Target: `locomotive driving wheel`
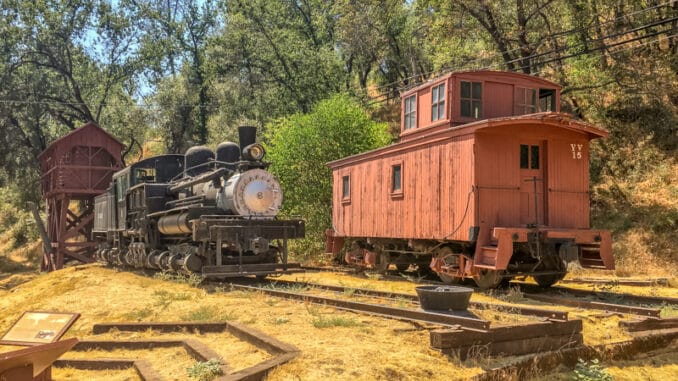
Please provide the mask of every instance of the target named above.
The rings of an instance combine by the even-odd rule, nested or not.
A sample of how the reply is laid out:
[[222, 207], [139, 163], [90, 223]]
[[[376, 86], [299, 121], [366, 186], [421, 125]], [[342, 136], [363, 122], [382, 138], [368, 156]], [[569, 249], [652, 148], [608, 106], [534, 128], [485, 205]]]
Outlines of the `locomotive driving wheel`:
[[483, 290], [496, 288], [501, 284], [504, 278], [503, 276], [504, 272], [503, 270], [499, 270], [481, 269], [477, 275], [473, 277], [474, 280], [478, 287]]

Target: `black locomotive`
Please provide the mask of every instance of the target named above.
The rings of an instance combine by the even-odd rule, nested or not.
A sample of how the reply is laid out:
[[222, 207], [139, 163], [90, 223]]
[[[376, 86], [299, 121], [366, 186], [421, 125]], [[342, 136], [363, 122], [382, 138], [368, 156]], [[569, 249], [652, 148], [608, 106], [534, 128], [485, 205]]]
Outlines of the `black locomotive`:
[[156, 156], [131, 165], [113, 175], [112, 183], [107, 192], [96, 197], [93, 236], [99, 243], [96, 259], [112, 264], [186, 273], [198, 273], [205, 277], [222, 278], [249, 275], [263, 276], [293, 271], [298, 268], [298, 264], [288, 263], [287, 239], [303, 238], [305, 229], [303, 220], [280, 220], [276, 218], [282, 203], [282, 193], [279, 183], [267, 169], [268, 164], [262, 161], [265, 153], [263, 146], [255, 142], [256, 127], [240, 126], [239, 131], [239, 145], [231, 142], [220, 143], [215, 152], [203, 146], [189, 148], [185, 155], [171, 154]]

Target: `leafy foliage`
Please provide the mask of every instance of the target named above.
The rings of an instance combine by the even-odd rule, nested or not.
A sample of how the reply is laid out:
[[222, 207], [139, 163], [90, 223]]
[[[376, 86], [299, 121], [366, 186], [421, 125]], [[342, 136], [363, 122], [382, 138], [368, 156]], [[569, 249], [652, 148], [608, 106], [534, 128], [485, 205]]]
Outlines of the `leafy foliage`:
[[599, 365], [599, 361], [597, 359], [593, 359], [590, 363], [578, 358], [578, 362], [573, 372], [573, 380], [580, 381], [612, 381], [613, 377], [603, 368]]
[[197, 362], [191, 367], [186, 369], [187, 375], [191, 378], [197, 379], [199, 381], [211, 381], [216, 377], [223, 374], [220, 363], [217, 359], [211, 359], [204, 362]]
[[309, 114], [298, 114], [272, 122], [268, 127], [268, 160], [272, 163], [270, 169], [279, 179], [285, 192], [284, 211], [285, 215], [297, 215], [306, 219], [307, 239], [301, 248], [308, 254], [318, 249], [325, 229], [330, 226], [332, 191], [332, 175], [325, 163], [382, 146], [389, 142], [386, 124], [373, 122], [355, 100], [346, 95], [337, 95], [329, 99], [319, 102]]

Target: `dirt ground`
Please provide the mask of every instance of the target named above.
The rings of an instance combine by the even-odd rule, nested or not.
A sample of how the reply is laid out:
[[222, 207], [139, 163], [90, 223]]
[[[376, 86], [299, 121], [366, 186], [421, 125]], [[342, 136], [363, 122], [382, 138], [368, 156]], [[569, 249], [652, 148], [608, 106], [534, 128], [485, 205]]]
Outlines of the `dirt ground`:
[[[271, 297], [258, 292], [230, 291], [225, 285], [211, 284], [198, 289], [188, 284], [135, 273], [118, 271], [97, 265], [73, 267], [47, 274], [25, 273], [0, 276], [0, 332], [6, 331], [22, 312], [27, 310], [77, 312], [82, 315], [66, 336], [82, 339], [194, 337], [222, 355], [233, 369], [242, 369], [268, 358], [268, 354], [227, 334], [194, 334], [189, 332], [168, 335], [155, 332], [130, 333], [114, 332], [104, 335], [93, 335], [91, 330], [94, 323], [139, 321], [154, 322], [177, 321], [237, 321], [262, 331], [300, 349], [302, 354], [291, 362], [274, 370], [268, 380], [461, 380], [479, 374], [485, 369], [505, 364], [510, 358], [474, 358], [464, 361], [443, 355], [429, 347], [429, 332], [410, 323], [339, 311], [331, 308]], [[542, 307], [570, 311], [570, 318], [583, 318], [585, 344], [597, 344], [625, 340], [629, 337], [616, 326], [621, 317], [591, 311], [546, 305], [525, 299], [516, 291], [499, 295], [474, 293], [472, 300]], [[62, 358], [123, 357], [146, 358], [162, 376], [169, 380], [188, 380], [186, 369], [195, 363], [181, 347], [149, 351], [69, 352]], [[674, 349], [631, 361], [602, 364], [617, 379], [678, 379], [678, 358]], [[380, 280], [376, 277], [336, 273], [307, 273], [283, 276], [288, 280], [300, 280], [359, 288], [367, 288], [414, 294], [415, 284], [407, 280]], [[139, 377], [131, 370], [110, 372], [81, 371], [72, 369], [54, 369], [54, 380], [135, 380]], [[485, 310], [476, 313], [496, 324], [518, 324], [529, 318]], [[562, 369], [547, 375], [541, 375], [542, 379], [569, 379], [573, 371]], [[663, 288], [662, 292], [678, 298], [678, 288]], [[2, 346], [0, 353], [16, 348]]]

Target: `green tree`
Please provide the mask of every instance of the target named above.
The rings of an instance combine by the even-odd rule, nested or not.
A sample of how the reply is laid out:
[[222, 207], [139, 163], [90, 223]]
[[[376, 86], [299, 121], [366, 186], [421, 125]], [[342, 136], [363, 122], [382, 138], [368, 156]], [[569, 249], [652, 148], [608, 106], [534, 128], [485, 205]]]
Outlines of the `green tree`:
[[217, 71], [216, 90], [220, 95], [218, 120], [231, 128], [242, 120], [254, 120], [262, 127], [271, 120], [298, 112], [308, 112], [315, 103], [345, 89], [345, 72], [336, 51], [335, 36], [335, 19], [331, 2], [317, 0], [299, 1], [233, 0], [224, 2], [225, 26], [220, 36], [213, 41], [207, 54]]
[[323, 231], [331, 226], [332, 174], [325, 164], [330, 161], [380, 147], [390, 142], [386, 124], [372, 121], [364, 109], [353, 99], [346, 95], [337, 95], [329, 99], [320, 102], [307, 114], [298, 114], [272, 122], [267, 126], [268, 160], [272, 163], [270, 169], [279, 179], [285, 195], [284, 214], [300, 216], [306, 220], [307, 238], [299, 248], [307, 253], [317, 252], [323, 241]]
[[37, 189], [30, 185], [37, 178], [37, 157], [51, 141], [86, 122], [101, 122], [115, 103], [128, 100], [133, 87], [130, 81], [138, 68], [132, 48], [137, 35], [128, 21], [127, 15], [107, 2], [75, 1], [24, 2], [9, 0], [3, 3], [0, 27], [0, 123], [3, 133], [0, 137], [0, 163], [6, 171], [8, 179], [13, 182], [24, 182], [28, 189]]
[[[172, 119], [172, 115], [177, 113], [177, 108], [169, 110], [164, 109], [156, 110], [166, 122], [161, 127], [168, 132], [167, 151], [175, 153], [183, 152], [190, 143], [205, 144], [208, 139], [208, 120], [214, 109], [210, 106], [214, 100], [210, 96], [212, 72], [206, 56], [207, 47], [220, 22], [216, 1], [208, 0], [197, 2], [189, 0], [165, 1], [138, 0], [129, 2], [128, 7], [139, 29], [145, 31], [140, 43], [140, 55], [145, 64], [147, 77], [155, 88], [156, 93], [161, 93], [162, 104], [172, 103], [176, 104], [181, 103], [182, 114], [190, 114], [190, 123], [186, 118]], [[172, 94], [166, 92], [169, 87], [179, 91], [174, 99], [170, 100]]]

